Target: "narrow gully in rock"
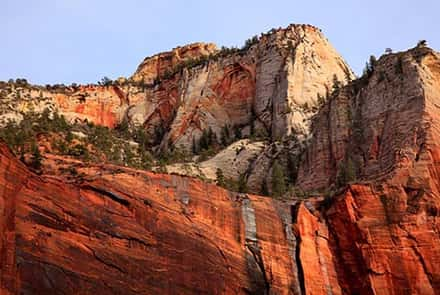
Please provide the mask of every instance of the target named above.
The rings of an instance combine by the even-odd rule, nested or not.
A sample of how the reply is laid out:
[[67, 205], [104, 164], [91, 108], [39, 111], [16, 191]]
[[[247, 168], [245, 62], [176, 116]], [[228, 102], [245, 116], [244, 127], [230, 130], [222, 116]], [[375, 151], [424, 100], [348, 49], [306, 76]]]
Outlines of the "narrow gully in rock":
[[[243, 195], [241, 200], [242, 210], [242, 216], [245, 228], [245, 245], [247, 250], [252, 255], [247, 257], [248, 262], [248, 266], [255, 265], [260, 273], [260, 278], [261, 279], [265, 289], [261, 290], [261, 286], [259, 286], [259, 282], [254, 282], [254, 286], [255, 294], [270, 294], [270, 281], [268, 280], [258, 241], [256, 223], [255, 211], [252, 206], [251, 201], [246, 195]], [[251, 281], [253, 276], [258, 275], [254, 273], [250, 273]], [[253, 272], [256, 270], [250, 267], [249, 271]], [[253, 261], [248, 261], [251, 259]]]

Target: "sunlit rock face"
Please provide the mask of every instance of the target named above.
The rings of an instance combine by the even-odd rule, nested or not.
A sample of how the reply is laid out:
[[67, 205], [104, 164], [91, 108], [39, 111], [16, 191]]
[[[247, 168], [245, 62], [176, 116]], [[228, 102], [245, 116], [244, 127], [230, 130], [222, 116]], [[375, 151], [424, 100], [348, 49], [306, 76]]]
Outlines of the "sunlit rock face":
[[191, 178], [159, 174], [111, 166], [84, 166], [82, 180], [70, 181], [63, 176], [36, 175], [29, 171], [2, 144], [0, 152], [0, 255], [1, 263], [0, 289], [3, 294], [43, 294], [61, 292], [65, 294], [121, 294], [176, 294], [232, 294], [355, 294], [388, 293], [435, 294], [439, 287], [439, 272], [438, 199], [434, 193], [389, 186], [378, 191], [369, 185], [352, 185], [331, 200], [324, 201], [324, 197], [314, 197], [304, 201], [279, 202], [270, 198], [229, 192], [221, 188]]
[[[69, 119], [115, 127], [124, 120], [143, 126], [152, 136], [162, 127], [156, 145], [176, 144], [188, 148], [193, 138], [209, 127], [218, 133], [225, 124], [240, 126], [244, 135], [252, 128], [265, 131], [274, 139], [293, 134], [304, 139], [296, 186], [309, 193], [307, 198], [280, 201], [268, 197], [230, 192], [213, 184], [185, 176], [158, 174], [103, 163], [94, 164], [51, 153], [43, 148], [43, 175], [36, 175], [14, 156], [4, 144], [0, 143], [0, 294], [412, 294], [438, 294], [440, 287], [440, 190], [439, 151], [440, 63], [439, 54], [423, 46], [402, 53], [388, 54], [378, 60], [371, 73], [335, 91], [310, 122], [311, 111], [304, 104], [314, 104], [318, 94], [325, 95], [335, 75], [341, 81], [352, 74], [318, 30], [310, 26], [291, 26], [262, 36], [245, 50], [212, 57], [219, 50], [208, 44], [193, 44], [145, 60], [131, 78], [107, 86], [41, 87], [2, 83], [1, 121], [20, 120], [23, 112], [41, 112], [46, 108], [57, 109]], [[212, 181], [219, 167], [227, 177], [237, 177], [247, 170], [250, 187], [259, 188], [275, 154], [288, 152], [273, 142], [244, 140], [233, 143], [197, 167]], [[207, 56], [206, 61], [195, 66], [173, 71], [179, 64]], [[74, 178], [61, 172], [69, 165], [78, 170]], [[170, 172], [181, 173], [186, 167], [170, 166]], [[350, 173], [352, 178], [342, 184], [341, 177]]]
[[414, 48], [407, 52], [385, 55], [378, 61], [371, 76], [357, 80], [339, 91], [319, 112], [313, 123], [312, 131], [313, 135], [299, 171], [298, 184], [307, 189], [317, 189], [329, 186], [336, 181], [337, 175], [341, 169], [340, 165], [349, 158], [353, 161], [358, 178], [367, 181], [379, 181], [388, 180], [394, 184], [428, 186], [428, 180], [435, 171], [433, 164], [437, 162], [438, 138], [438, 108], [440, 96], [440, 55], [428, 48]]
[[219, 135], [225, 125], [241, 129], [244, 134], [249, 134], [250, 128], [278, 139], [293, 132], [300, 136], [307, 137], [309, 128], [308, 119], [313, 112], [309, 110], [317, 104], [318, 95], [324, 96], [331, 88], [334, 76], [341, 82], [353, 77], [350, 69], [318, 29], [308, 25], [292, 25], [285, 29], [273, 30], [259, 38], [245, 49], [226, 52], [218, 49], [214, 44], [196, 43], [181, 47], [145, 59], [130, 79], [119, 79], [109, 86], [94, 85], [70, 87], [22, 87], [18, 85], [4, 89], [4, 100], [0, 119], [4, 122], [9, 118], [20, 118], [20, 111], [41, 111], [47, 107], [59, 111], [71, 121], [85, 121], [113, 128], [124, 120], [145, 127], [147, 133], [154, 137], [164, 146], [172, 144], [189, 148], [193, 138], [199, 139], [203, 130], [210, 128]]

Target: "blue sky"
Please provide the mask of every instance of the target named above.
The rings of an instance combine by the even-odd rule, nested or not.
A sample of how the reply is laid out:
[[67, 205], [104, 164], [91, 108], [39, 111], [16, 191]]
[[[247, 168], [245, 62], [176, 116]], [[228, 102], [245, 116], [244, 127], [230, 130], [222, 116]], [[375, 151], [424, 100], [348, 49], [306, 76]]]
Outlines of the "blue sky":
[[0, 25], [2, 29], [0, 48], [0, 80], [22, 77], [36, 84], [77, 82], [82, 83], [95, 82], [106, 76], [113, 78], [131, 75], [144, 57], [181, 45], [198, 41], [213, 42], [221, 46], [241, 45], [247, 38], [273, 28], [284, 27], [291, 23], [308, 23], [320, 27], [329, 40], [355, 71], [359, 74], [370, 54], [381, 55], [388, 46], [396, 51], [412, 47], [421, 39], [426, 39], [432, 48], [440, 51], [440, 0], [434, 0], [323, 0], [319, 1], [307, 0], [252, 0], [225, 0], [219, 1], [197, 0], [163, 0], [157, 1], [123, 0], [0, 0]]

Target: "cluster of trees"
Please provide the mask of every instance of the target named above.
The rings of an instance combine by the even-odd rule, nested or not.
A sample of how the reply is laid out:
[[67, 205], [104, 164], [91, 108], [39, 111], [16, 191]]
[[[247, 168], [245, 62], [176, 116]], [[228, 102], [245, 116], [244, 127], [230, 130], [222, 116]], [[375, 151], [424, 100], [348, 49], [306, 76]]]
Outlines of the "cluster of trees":
[[0, 137], [5, 141], [15, 154], [20, 155], [20, 159], [24, 162], [25, 158], [24, 155], [27, 153], [31, 154], [30, 166], [37, 171], [40, 171], [42, 157], [39, 150], [38, 145], [36, 142], [36, 138], [38, 134], [50, 132], [64, 132], [68, 130], [68, 124], [63, 116], [56, 113], [51, 114], [51, 113], [47, 108], [40, 115], [33, 113], [24, 114], [22, 120], [18, 123], [14, 121], [10, 121], [2, 128], [0, 128]]
[[179, 63], [173, 68], [167, 71], [159, 77], [154, 80], [153, 85], [157, 85], [161, 80], [165, 80], [169, 79], [173, 77], [177, 74], [182, 72], [183, 69], [188, 69], [201, 65], [208, 63], [213, 57], [213, 55], [203, 55], [197, 58], [189, 58]]
[[246, 193], [248, 192], [246, 175], [245, 173], [239, 175], [239, 176], [238, 180], [233, 180], [235, 179], [225, 177], [222, 170], [219, 167], [216, 171], [216, 179], [217, 185], [218, 185], [231, 191], [234, 191], [242, 193]]
[[14, 84], [22, 86], [26, 86], [29, 85], [29, 84], [27, 80], [23, 78], [17, 78], [17, 80], [16, 78], [14, 82], [14, 79], [9, 79], [8, 82], [10, 84]]
[[246, 40], [244, 44], [241, 49], [242, 51], [246, 51], [253, 45], [258, 43], [259, 39], [257, 35], [254, 36]]
[[236, 125], [233, 129], [229, 124], [225, 124], [222, 128], [220, 134], [220, 139], [218, 138], [216, 133], [209, 127], [203, 130], [201, 136], [197, 139], [193, 137], [192, 146], [192, 151], [194, 155], [200, 154], [204, 155], [205, 154], [209, 155], [227, 146], [236, 140], [241, 139], [242, 136], [240, 127]]
[[[93, 123], [81, 124], [69, 124], [64, 117], [64, 116], [46, 109], [41, 114], [29, 113], [23, 115], [23, 119], [18, 123], [14, 121], [10, 121], [2, 128], [0, 128], [0, 136], [9, 146], [24, 162], [25, 154], [31, 154], [31, 161], [27, 163], [33, 168], [37, 170], [41, 168], [41, 157], [36, 139], [41, 134], [56, 134], [52, 147], [55, 152], [88, 161], [102, 161], [103, 156], [111, 163], [130, 166], [139, 168], [150, 169], [155, 160], [148, 148], [145, 133], [141, 128], [133, 128], [129, 130], [122, 128], [110, 129], [106, 127], [94, 125]], [[74, 140], [73, 131], [81, 132], [85, 134], [84, 138]], [[126, 142], [133, 139], [138, 145], [137, 149]]]
[[[272, 165], [271, 170], [271, 174], [270, 181], [263, 181], [261, 189], [261, 195], [272, 196], [279, 199], [283, 197], [288, 191], [290, 187], [292, 187], [296, 179], [297, 163], [293, 164], [289, 162], [286, 167], [277, 159], [275, 159]], [[232, 191], [244, 193], [248, 192], [247, 181], [246, 172], [239, 175], [238, 179], [235, 180], [231, 178], [225, 177], [223, 172], [219, 167], [216, 171], [216, 183], [220, 186]], [[294, 171], [292, 176], [288, 171]]]

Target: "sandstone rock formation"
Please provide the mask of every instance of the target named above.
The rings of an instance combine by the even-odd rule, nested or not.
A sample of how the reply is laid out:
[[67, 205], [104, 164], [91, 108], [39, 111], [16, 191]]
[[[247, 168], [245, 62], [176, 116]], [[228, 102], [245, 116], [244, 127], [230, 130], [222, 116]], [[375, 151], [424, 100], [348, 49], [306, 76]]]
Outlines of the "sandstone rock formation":
[[[246, 50], [208, 60], [189, 69], [173, 72], [164, 69], [170, 65], [175, 67], [194, 58], [215, 54], [215, 47], [198, 44], [145, 60], [131, 80], [113, 85], [47, 89], [8, 84], [1, 106], [3, 118], [20, 119], [14, 107], [39, 111], [47, 106], [60, 109], [73, 120], [84, 119], [112, 127], [126, 119], [142, 124], [147, 130], [164, 125], [159, 142], [188, 145], [190, 138], [208, 126], [219, 132], [224, 123], [238, 124], [243, 131], [262, 128], [273, 138], [284, 137], [284, 144], [243, 141], [235, 143], [199, 166], [212, 180], [215, 167], [222, 167], [227, 176], [235, 177], [246, 169], [249, 183], [257, 187], [270, 172], [272, 159], [305, 150], [298, 168], [297, 186], [308, 192], [307, 198], [280, 201], [271, 198], [230, 192], [209, 183], [183, 176], [160, 174], [106, 164], [93, 164], [45, 152], [43, 175], [35, 175], [0, 142], [0, 294], [375, 294], [440, 294], [440, 181], [439, 160], [440, 54], [423, 46], [402, 53], [388, 54], [379, 59], [364, 76], [335, 91], [314, 118], [310, 136], [302, 120], [314, 112], [304, 112], [304, 102], [312, 102], [331, 82], [331, 73], [350, 76], [350, 72], [338, 58], [326, 58], [325, 54], [336, 57], [315, 27], [293, 26], [263, 36]], [[65, 167], [76, 168], [71, 175], [63, 173]], [[302, 133], [306, 147], [297, 139]], [[245, 153], [236, 150], [246, 145]], [[293, 112], [284, 112], [289, 104]], [[296, 136], [289, 137], [292, 127]], [[321, 58], [327, 62], [313, 63]]]
[[249, 134], [251, 130], [269, 135], [276, 139], [295, 132], [304, 136], [308, 134], [307, 118], [312, 114], [308, 109], [317, 104], [317, 95], [324, 95], [331, 87], [335, 75], [341, 82], [353, 77], [353, 73], [318, 29], [308, 25], [292, 25], [285, 29], [275, 30], [263, 35], [249, 47], [242, 49], [218, 50], [215, 45], [199, 43], [181, 47], [145, 59], [130, 79], [123, 79], [106, 86], [94, 85], [71, 87], [24, 87], [17, 85], [2, 88], [3, 101], [0, 120], [4, 122], [9, 118], [20, 118], [20, 112], [40, 111], [47, 107], [57, 110], [71, 120], [84, 120], [109, 127], [113, 127], [124, 120], [143, 126], [152, 138], [159, 134], [158, 140], [164, 147], [170, 143], [189, 149], [193, 138], [199, 138], [204, 129], [211, 128], [219, 136], [222, 127], [228, 125], [242, 129], [243, 134]]
[[[3, 294], [44, 294], [62, 292], [66, 294], [150, 294], [154, 293], [207, 294], [254, 293], [270, 291], [287, 294], [295, 284], [291, 275], [292, 265], [289, 242], [285, 237], [283, 220], [278, 216], [277, 205], [271, 199], [230, 193], [211, 184], [183, 177], [157, 174], [127, 169], [122, 172], [111, 167], [88, 167], [82, 171], [90, 172], [79, 182], [69, 182], [58, 176], [38, 176], [30, 172], [2, 145], [0, 152], [1, 213], [0, 226], [0, 250], [1, 264], [0, 289]], [[101, 172], [97, 177], [96, 170]]]
[[68, 294], [150, 294], [154, 293], [171, 294], [250, 294], [435, 294], [440, 286], [439, 271], [438, 201], [434, 194], [391, 187], [378, 192], [370, 185], [353, 185], [332, 200], [324, 202], [322, 198], [311, 198], [304, 202], [279, 202], [272, 199], [228, 192], [211, 184], [188, 178], [103, 166], [87, 166], [81, 171], [87, 173], [82, 178], [72, 182], [60, 176], [38, 176], [30, 172], [2, 144], [0, 156], [1, 209], [0, 230], [0, 289], [3, 294], [43, 294], [61, 292]]
[[[130, 79], [119, 79], [105, 85], [82, 85], [67, 86], [57, 85], [44, 87], [18, 84], [0, 84], [0, 125], [4, 125], [9, 120], [21, 120], [24, 112], [41, 112], [46, 108], [61, 113], [71, 122], [89, 122], [113, 128], [125, 122], [143, 128], [154, 151], [176, 147], [182, 150], [191, 151], [192, 147], [202, 135], [204, 130], [211, 129], [220, 140], [223, 128], [228, 127], [231, 133], [238, 130], [242, 138], [255, 137], [260, 139], [276, 141], [292, 136], [304, 141], [309, 136], [310, 118], [317, 110], [319, 96], [324, 97], [331, 91], [334, 77], [343, 83], [355, 76], [318, 28], [309, 25], [292, 25], [284, 29], [273, 30], [254, 39], [241, 49], [219, 49], [213, 44], [196, 43], [174, 49], [145, 59]], [[270, 174], [252, 169], [257, 164], [269, 171], [272, 164], [271, 148], [267, 147], [257, 160], [252, 158], [248, 165], [236, 165], [224, 170], [235, 178], [244, 172], [251, 192], [258, 193]], [[225, 167], [217, 160], [205, 163], [208, 178], [215, 178], [216, 169]], [[188, 173], [188, 164], [180, 164], [173, 171], [190, 175], [201, 175], [199, 169]], [[235, 156], [227, 158], [225, 162], [234, 162]]]
[[428, 48], [418, 47], [407, 52], [384, 55], [374, 67], [373, 72], [341, 90], [322, 109], [314, 122], [313, 135], [300, 168], [297, 184], [309, 190], [334, 188], [338, 177], [347, 167], [348, 160], [352, 161], [357, 181], [369, 184], [351, 185], [346, 191], [330, 202], [330, 209], [325, 212], [327, 227], [333, 239], [328, 239], [339, 251], [340, 258], [349, 273], [338, 272], [340, 286], [351, 294], [438, 294], [440, 280], [438, 279], [440, 250], [438, 240], [440, 199], [438, 180], [438, 106], [440, 99], [440, 55]]
[[209, 56], [217, 51], [217, 45], [210, 43], [207, 44], [203, 43], [196, 43], [188, 45], [182, 47], [178, 47], [169, 52], [160, 53], [151, 57], [145, 58], [131, 78], [136, 82], [142, 82], [146, 84], [152, 84], [156, 79], [160, 79], [162, 77], [175, 67], [181, 63], [192, 59]]
[[246, 138], [235, 142], [209, 159], [199, 163], [195, 162], [183, 164], [179, 163], [166, 166], [169, 173], [174, 173], [182, 175], [197, 176], [205, 177], [210, 180], [216, 181], [216, 170], [221, 169], [225, 177], [234, 179], [238, 179], [240, 175], [245, 173], [250, 169], [252, 164], [267, 148], [267, 143], [263, 142], [252, 142]]
[[328, 187], [336, 181], [337, 175], [349, 157], [354, 163], [357, 179], [364, 181], [383, 181], [389, 179], [395, 184], [405, 185], [411, 183], [417, 183], [423, 186], [428, 186], [427, 180], [430, 176], [430, 163], [436, 163], [438, 112], [440, 94], [439, 73], [440, 55], [429, 48], [422, 47], [401, 53], [384, 55], [375, 66], [370, 76], [355, 81], [337, 93], [319, 112], [312, 128], [313, 136], [299, 172], [298, 184], [307, 189], [316, 189]]

